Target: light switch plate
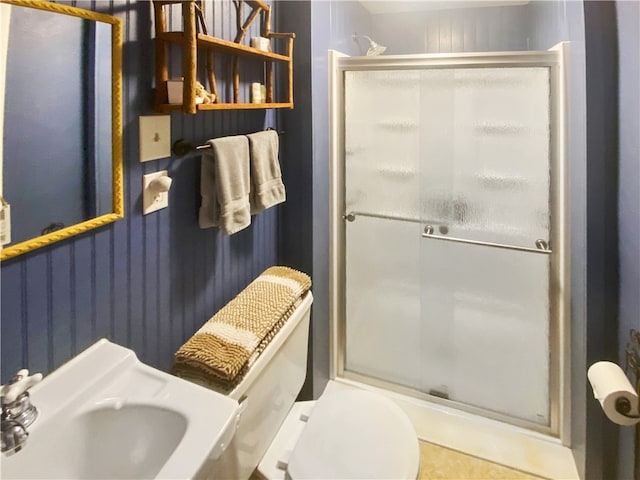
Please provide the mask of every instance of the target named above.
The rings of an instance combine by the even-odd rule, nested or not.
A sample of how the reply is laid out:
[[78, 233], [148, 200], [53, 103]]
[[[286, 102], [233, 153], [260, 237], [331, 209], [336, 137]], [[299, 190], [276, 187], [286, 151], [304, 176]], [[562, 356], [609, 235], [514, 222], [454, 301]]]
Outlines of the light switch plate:
[[143, 215], [151, 213], [164, 208], [168, 207], [168, 192], [160, 192], [158, 193], [149, 188], [150, 183], [157, 178], [168, 175], [167, 170], [161, 171], [145, 175], [143, 177], [142, 188], [143, 186]]
[[140, 162], [144, 162], [171, 156], [171, 128], [170, 115], [153, 115], [149, 116], [139, 116], [139, 134], [140, 156]]
[[10, 204], [0, 195], [0, 246], [7, 244], [11, 242], [11, 225]]

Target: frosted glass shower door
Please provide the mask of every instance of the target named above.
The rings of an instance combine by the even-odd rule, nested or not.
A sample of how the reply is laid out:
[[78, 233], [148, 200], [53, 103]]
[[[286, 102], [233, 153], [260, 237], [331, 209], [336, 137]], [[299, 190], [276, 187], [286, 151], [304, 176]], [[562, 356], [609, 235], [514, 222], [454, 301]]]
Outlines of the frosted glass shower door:
[[418, 195], [419, 191], [419, 117], [420, 71], [345, 71], [345, 212], [352, 221], [345, 222], [345, 370], [400, 385], [416, 388], [421, 381], [420, 358], [420, 234], [421, 230]]
[[344, 70], [344, 338], [342, 368], [347, 375], [427, 398], [444, 397], [474, 411], [494, 412], [498, 418], [519, 419], [545, 427], [550, 424], [550, 311], [549, 291], [550, 253], [550, 106], [549, 70], [545, 67], [459, 68], [442, 67], [399, 70]]
[[448, 236], [534, 248], [536, 239], [548, 240], [550, 225], [549, 201], [550, 183], [549, 154], [550, 143], [549, 68], [520, 68], [460, 68], [421, 71], [420, 83], [420, 138], [421, 214], [424, 221], [438, 229], [446, 228]]
[[421, 390], [489, 411], [546, 426], [550, 424], [549, 386], [550, 348], [549, 264], [548, 245], [550, 230], [550, 143], [549, 70], [544, 67], [512, 68], [460, 68], [423, 71], [421, 77], [420, 191], [422, 219], [427, 234], [421, 243]]

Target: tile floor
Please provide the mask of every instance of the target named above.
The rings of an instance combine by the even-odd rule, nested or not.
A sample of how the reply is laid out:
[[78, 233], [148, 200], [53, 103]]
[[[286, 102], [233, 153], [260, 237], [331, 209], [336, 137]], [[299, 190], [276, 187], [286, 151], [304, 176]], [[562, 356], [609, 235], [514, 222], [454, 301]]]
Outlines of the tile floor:
[[420, 441], [420, 448], [421, 457], [420, 464], [420, 480], [541, 480], [541, 477], [535, 476], [497, 464], [430, 443]]
[[[542, 477], [535, 476], [488, 461], [428, 442], [420, 441], [420, 469], [419, 480], [547, 480]], [[256, 470], [251, 476], [249, 480], [266, 480]], [[284, 478], [283, 472], [280, 478]]]

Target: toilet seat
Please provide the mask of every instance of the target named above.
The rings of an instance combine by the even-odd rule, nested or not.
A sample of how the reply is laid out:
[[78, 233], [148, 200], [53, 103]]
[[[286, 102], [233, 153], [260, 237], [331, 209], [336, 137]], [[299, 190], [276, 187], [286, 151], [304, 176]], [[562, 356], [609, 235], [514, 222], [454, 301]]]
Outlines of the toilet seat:
[[288, 462], [287, 473], [292, 480], [313, 479], [416, 479], [419, 467], [419, 444], [414, 428], [405, 414], [396, 404], [381, 395], [358, 389], [351, 389], [324, 393], [318, 400]]

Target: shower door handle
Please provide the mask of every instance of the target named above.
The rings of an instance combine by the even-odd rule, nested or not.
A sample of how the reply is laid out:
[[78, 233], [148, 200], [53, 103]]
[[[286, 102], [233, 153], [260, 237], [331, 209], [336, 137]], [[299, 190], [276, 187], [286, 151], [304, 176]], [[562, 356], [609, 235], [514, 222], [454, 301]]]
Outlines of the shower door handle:
[[346, 221], [352, 222], [356, 220], [356, 218], [360, 216], [369, 218], [373, 218], [385, 220], [403, 221], [407, 222], [416, 223], [421, 223], [423, 222], [419, 219], [408, 217], [397, 216], [381, 214], [373, 213], [368, 213], [356, 211], [353, 211], [342, 215], [342, 219]]
[[446, 236], [433, 234], [434, 228], [432, 225], [426, 225], [421, 237], [426, 238], [475, 245], [486, 246], [510, 250], [530, 252], [530, 253], [551, 254], [552, 250], [548, 247], [548, 243], [541, 239], [535, 240], [536, 248], [517, 246], [474, 240]]

